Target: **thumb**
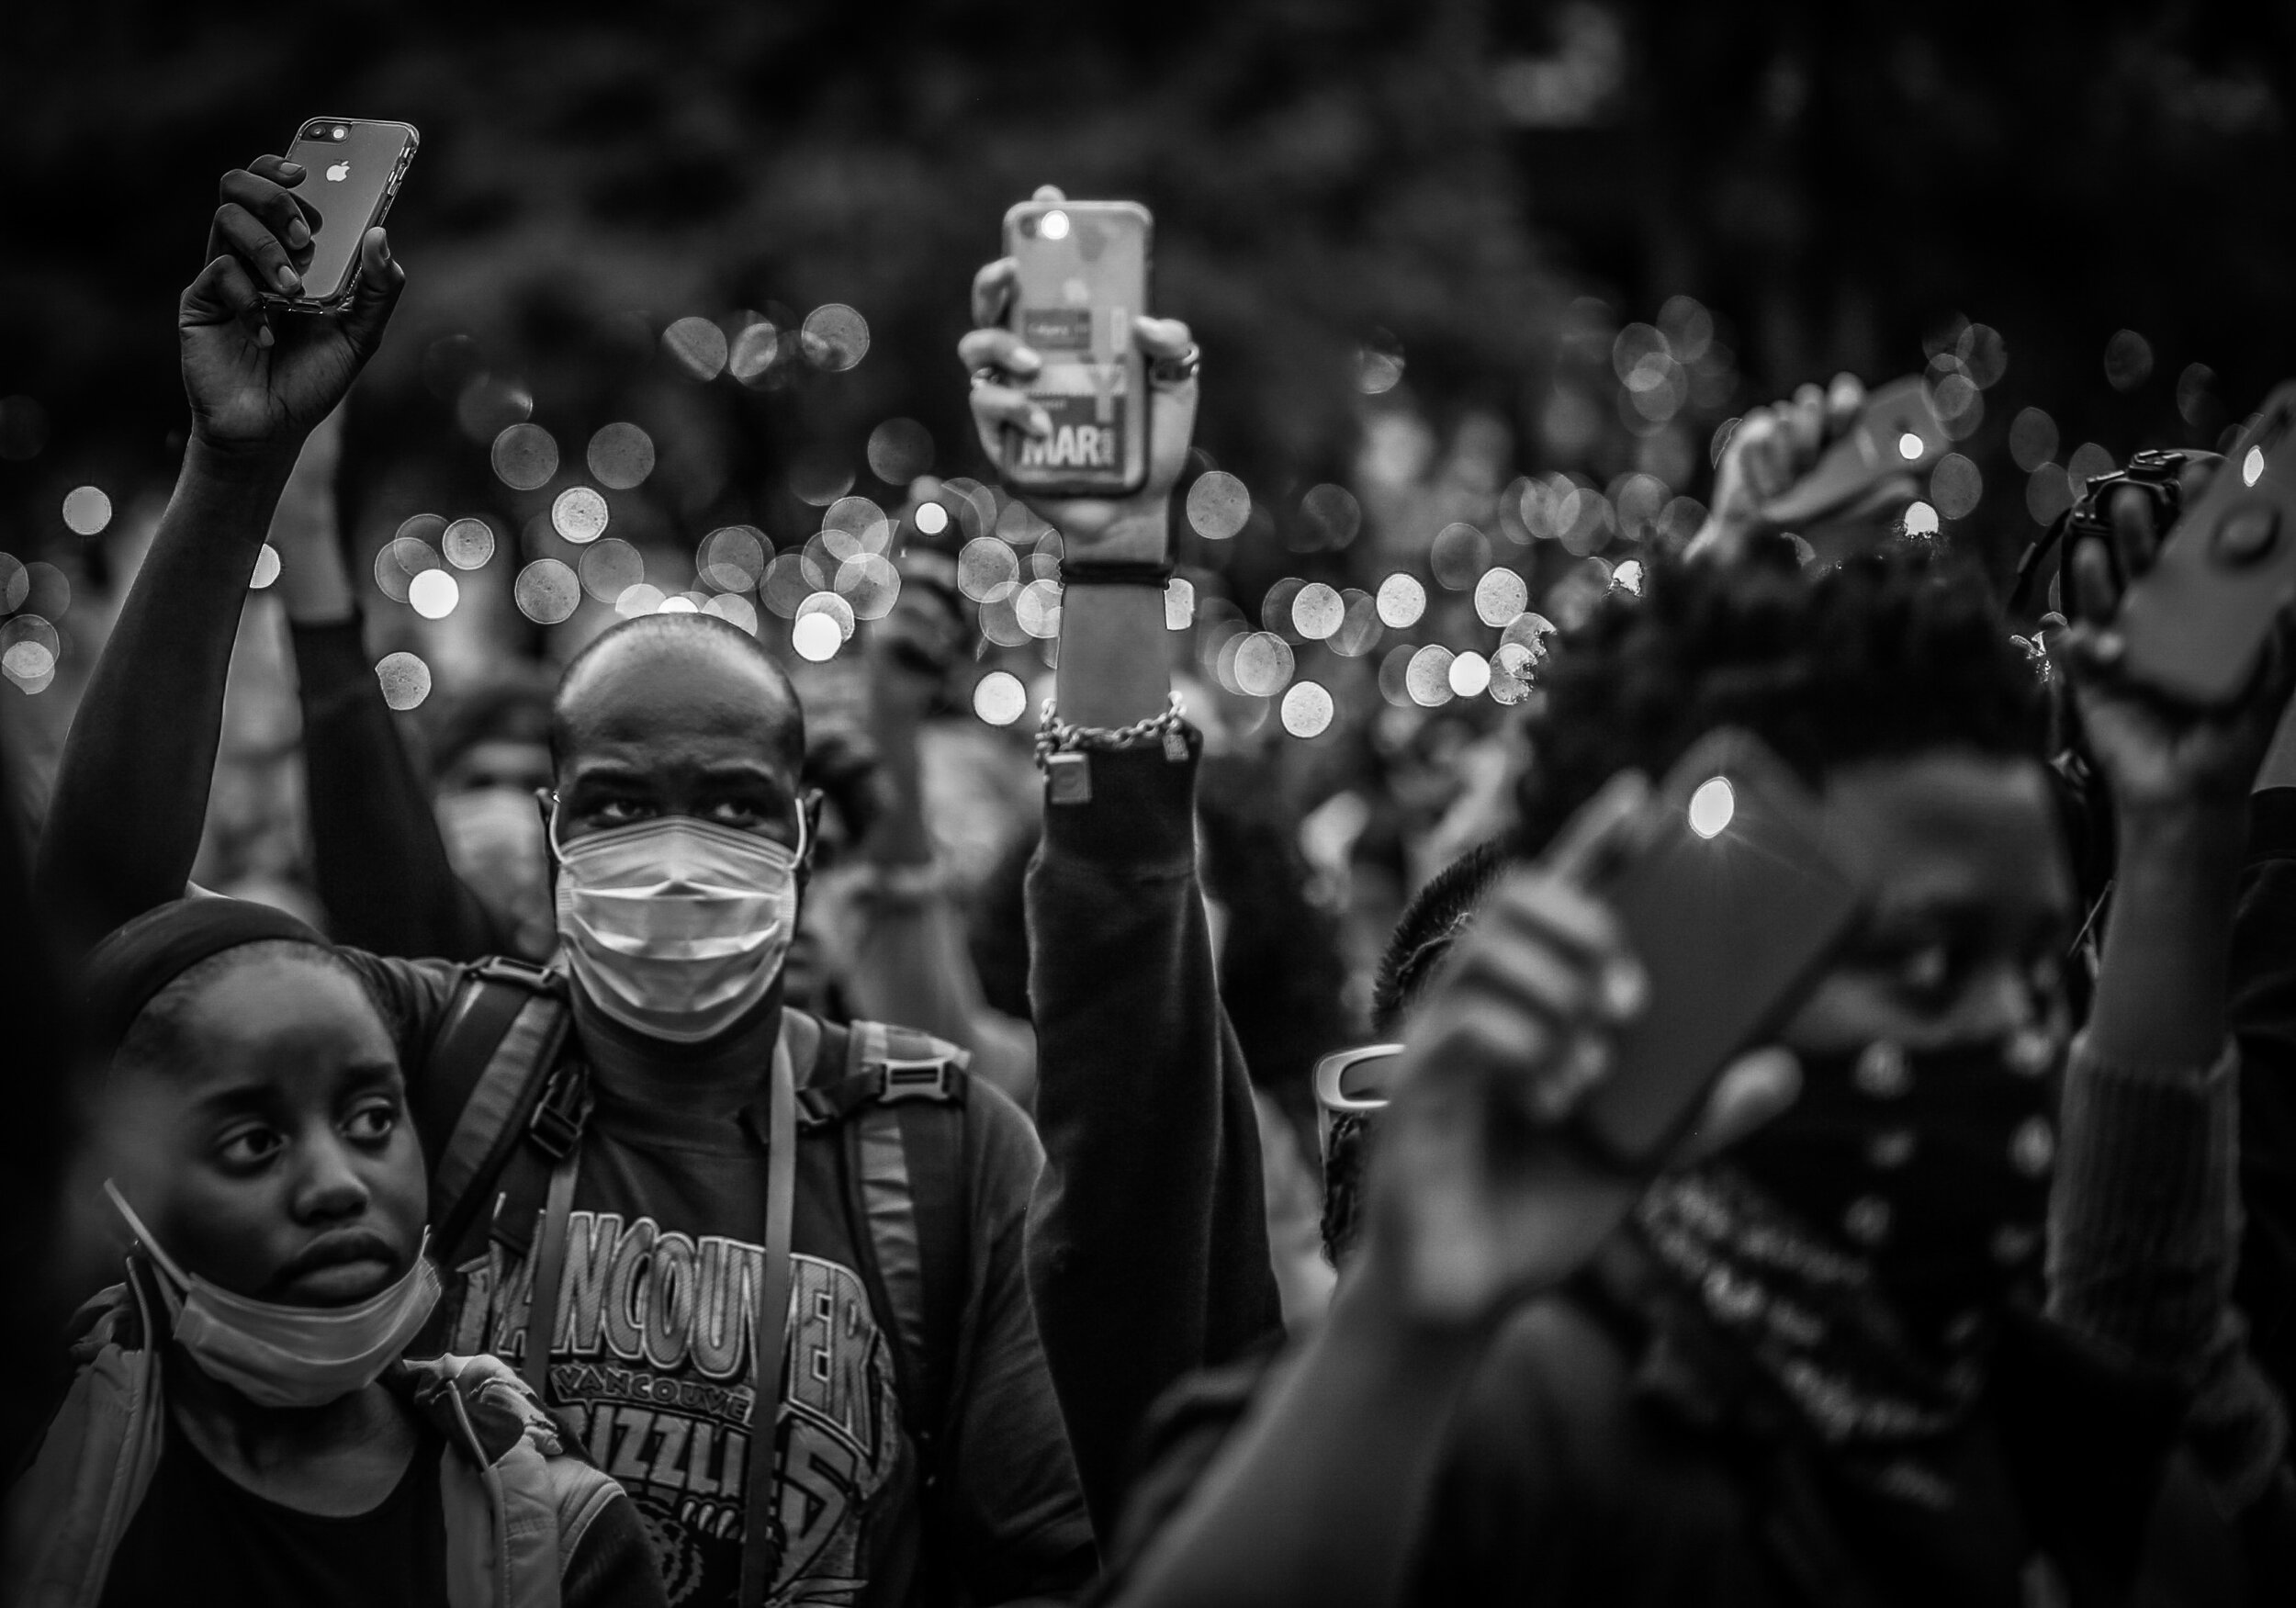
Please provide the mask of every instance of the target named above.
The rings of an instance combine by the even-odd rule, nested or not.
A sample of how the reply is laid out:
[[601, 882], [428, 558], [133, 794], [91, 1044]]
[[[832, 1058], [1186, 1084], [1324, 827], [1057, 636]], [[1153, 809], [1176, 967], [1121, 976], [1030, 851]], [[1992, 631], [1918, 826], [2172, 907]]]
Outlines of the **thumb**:
[[1783, 1047], [1772, 1046], [1752, 1051], [1733, 1061], [1716, 1081], [1698, 1119], [1673, 1158], [1673, 1165], [1685, 1165], [1710, 1157], [1737, 1143], [1784, 1112], [1800, 1095], [1801, 1071], [1798, 1060]]
[[367, 231], [361, 242], [361, 276], [351, 303], [341, 317], [338, 326], [362, 363], [378, 347], [386, 327], [405, 284], [405, 273], [392, 256], [385, 230], [378, 226]]

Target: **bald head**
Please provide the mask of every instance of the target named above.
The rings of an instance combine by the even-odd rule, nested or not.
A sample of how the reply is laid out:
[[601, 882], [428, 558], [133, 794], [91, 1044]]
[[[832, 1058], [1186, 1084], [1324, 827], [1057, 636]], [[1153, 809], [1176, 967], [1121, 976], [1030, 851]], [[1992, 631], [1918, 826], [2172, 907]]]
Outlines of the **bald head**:
[[602, 633], [568, 664], [552, 703], [551, 746], [560, 802], [559, 830], [565, 838], [661, 814], [689, 815], [778, 838], [793, 831], [805, 742], [802, 708], [788, 677], [752, 636], [723, 620], [697, 613], [640, 615]]

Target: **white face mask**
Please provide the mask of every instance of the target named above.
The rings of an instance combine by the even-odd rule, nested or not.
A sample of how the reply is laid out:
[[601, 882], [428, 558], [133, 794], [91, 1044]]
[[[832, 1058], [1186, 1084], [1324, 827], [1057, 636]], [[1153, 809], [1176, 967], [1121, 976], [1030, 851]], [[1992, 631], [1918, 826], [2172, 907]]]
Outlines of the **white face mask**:
[[173, 1338], [206, 1374], [260, 1405], [274, 1408], [310, 1408], [324, 1405], [371, 1384], [413, 1342], [441, 1296], [440, 1280], [427, 1259], [428, 1236], [410, 1270], [387, 1288], [355, 1305], [334, 1308], [289, 1307], [238, 1296], [181, 1269], [133, 1212], [110, 1180], [103, 1187], [153, 1264], [173, 1321]]
[[551, 845], [560, 868], [556, 900], [558, 930], [570, 968], [592, 1002], [612, 1018], [650, 1037], [684, 1044], [715, 1038], [760, 1002], [779, 975], [795, 929], [799, 898], [797, 872], [805, 855], [806, 825], [801, 811], [797, 849], [690, 816], [670, 816], [596, 833], [561, 845], [553, 817]]

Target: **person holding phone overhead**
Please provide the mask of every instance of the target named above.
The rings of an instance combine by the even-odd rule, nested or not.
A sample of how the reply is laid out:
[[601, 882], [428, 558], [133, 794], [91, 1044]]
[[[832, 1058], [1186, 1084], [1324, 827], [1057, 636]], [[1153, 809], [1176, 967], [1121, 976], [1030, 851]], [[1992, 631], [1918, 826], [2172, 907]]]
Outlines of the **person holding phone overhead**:
[[[1128, 1603], [2114, 1602], [2156, 1588], [2181, 1601], [2275, 1601], [2296, 1528], [2281, 1409], [2245, 1355], [2227, 1303], [2233, 1211], [2222, 949], [2233, 912], [2209, 814], [2253, 771], [2296, 669], [2284, 652], [2231, 711], [2176, 712], [2078, 644], [2065, 662], [2106, 748], [2133, 908], [2117, 913], [2089, 1030], [2072, 1047], [2058, 962], [2079, 923], [2047, 770], [2043, 690], [1978, 577], [1941, 556], [1885, 543], [1836, 568], [1806, 568], [1758, 514], [1792, 479], [1733, 465], [1747, 517], [1689, 559], [1654, 563], [1641, 600], [1615, 592], [1549, 661], [1522, 839], [1549, 851], [1539, 871], [1460, 878], [1408, 1025], [1394, 1104], [1376, 1120], [1356, 1250], [1330, 1321], [1255, 1392], [1183, 1392], [1153, 1418], [1144, 1398], [1187, 1368], [1249, 1357], [1266, 1240], [1251, 1215], [1216, 998], [1191, 970], [1185, 727], [1163, 716], [1162, 658], [1142, 638], [1115, 642], [1163, 550], [1157, 507], [1038, 504], [1071, 540], [1052, 760], [1082, 756], [1075, 781], [1054, 772], [1030, 899], [1047, 1170], [1037, 1209], [1039, 1311], [1114, 1569], [1102, 1598]], [[1625, 1172], [1574, 1134], [1590, 1092], [1635, 1072], [1613, 1057], [1620, 1025], [1666, 1007], [1597, 889], [1639, 828], [1651, 778], [1724, 725], [1775, 748], [1865, 869], [1867, 914], [1781, 1009], [1775, 1044], [1730, 1062], [1674, 1153]], [[975, 285], [974, 412], [986, 445], [1044, 425], [1019, 385], [1036, 357], [1005, 323], [1010, 265], [992, 264]], [[1804, 470], [1859, 411], [1813, 390], [1750, 438]], [[1147, 1422], [1162, 1452], [1129, 1505], [1101, 1449]], [[1159, 399], [1149, 460], [1177, 462], [1193, 416], [1193, 384]], [[1141, 1324], [1154, 1349], [1097, 1355], [1093, 1323]], [[1147, 325], [1148, 351], [1187, 353], [1184, 332]], [[1117, 993], [1154, 952], [1179, 967]], [[2176, 1189], [2132, 1205], [2135, 1180], [2166, 1176]]]
[[[543, 969], [495, 957], [468, 966], [335, 950], [379, 1000], [406, 1073], [411, 1122], [429, 1161], [432, 1244], [447, 1283], [429, 1340], [508, 1360], [636, 1502], [673, 1604], [959, 1597], [987, 1604], [1061, 1596], [1093, 1572], [1093, 1539], [1029, 1306], [1019, 1242], [1040, 1153], [1026, 1119], [941, 1042], [872, 1023], [837, 1029], [782, 1005], [782, 969], [805, 890], [818, 800], [803, 787], [804, 719], [788, 679], [751, 635], [710, 616], [663, 614], [622, 623], [568, 665], [552, 706], [549, 842], [564, 966]], [[40, 886], [84, 941], [184, 893], [215, 753], [226, 663], [262, 536], [305, 434], [340, 400], [379, 343], [404, 280], [380, 228], [363, 236], [357, 285], [338, 309], [282, 310], [263, 296], [310, 262], [309, 166], [267, 156], [224, 176], [206, 265], [182, 298], [178, 332], [193, 423], [181, 478], [73, 727], [39, 856]]]

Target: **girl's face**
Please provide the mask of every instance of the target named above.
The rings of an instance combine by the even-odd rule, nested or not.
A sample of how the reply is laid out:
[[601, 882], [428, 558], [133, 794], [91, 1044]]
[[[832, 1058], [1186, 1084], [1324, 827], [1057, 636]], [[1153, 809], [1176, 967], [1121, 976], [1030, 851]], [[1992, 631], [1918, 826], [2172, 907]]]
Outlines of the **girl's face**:
[[327, 1307], [360, 1302], [405, 1275], [419, 1252], [426, 1209], [425, 1164], [406, 1113], [403, 1080], [392, 1041], [370, 998], [351, 976], [318, 956], [288, 950], [248, 956], [197, 989], [174, 1036], [186, 1063], [143, 1068], [123, 1090], [130, 1104], [120, 1126], [127, 1151], [117, 1171], [127, 1197], [169, 1254], [185, 1268], [237, 1295], [291, 1305]]

